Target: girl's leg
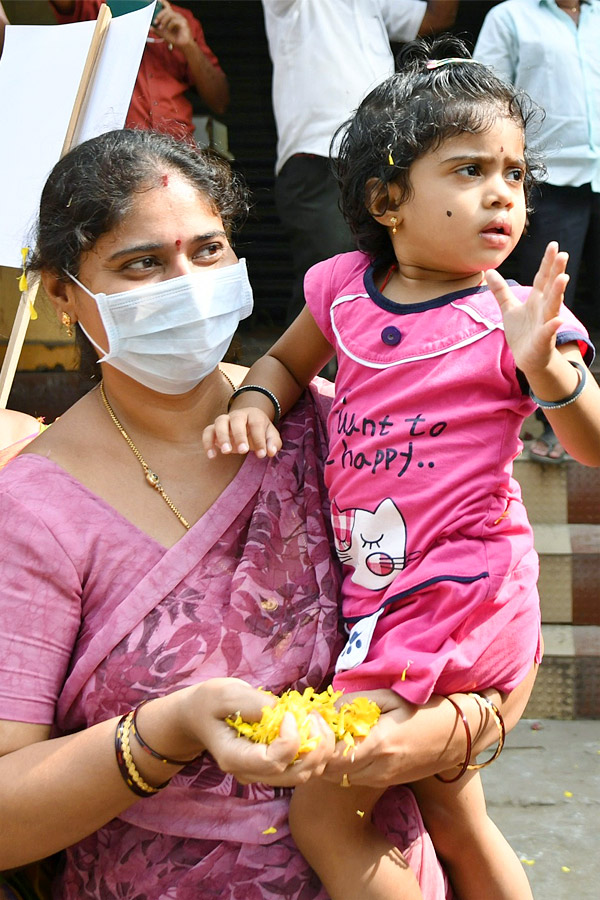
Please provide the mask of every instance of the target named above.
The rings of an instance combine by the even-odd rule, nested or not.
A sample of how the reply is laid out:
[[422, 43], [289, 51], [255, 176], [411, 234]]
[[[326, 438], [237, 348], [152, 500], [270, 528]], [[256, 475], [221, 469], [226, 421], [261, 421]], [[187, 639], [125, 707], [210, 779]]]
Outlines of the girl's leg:
[[300, 850], [312, 868], [316, 871], [332, 900], [422, 900], [422, 895], [416, 878], [400, 851], [389, 843], [371, 822], [371, 812], [382, 791], [363, 787], [341, 787], [319, 779], [315, 779], [295, 788], [291, 803], [289, 820], [292, 834]]
[[425, 824], [432, 838], [436, 851], [444, 866], [459, 900], [534, 900], [523, 866], [506, 840], [487, 814], [484, 794], [479, 773], [470, 770], [459, 781], [448, 784], [432, 777], [412, 784]]

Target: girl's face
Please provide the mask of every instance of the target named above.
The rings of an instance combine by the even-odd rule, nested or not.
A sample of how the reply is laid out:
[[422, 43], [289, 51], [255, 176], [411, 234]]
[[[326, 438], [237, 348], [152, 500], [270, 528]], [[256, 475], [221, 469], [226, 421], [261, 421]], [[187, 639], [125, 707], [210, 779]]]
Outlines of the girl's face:
[[386, 215], [386, 225], [394, 214], [398, 220], [395, 235], [390, 233], [401, 271], [413, 278], [458, 279], [499, 265], [510, 253], [522, 235], [526, 219], [524, 141], [522, 129], [511, 119], [499, 116], [487, 132], [475, 134], [464, 133], [447, 139], [436, 149], [425, 154], [414, 162], [410, 170], [412, 196], [395, 210], [389, 209]]
[[[229, 266], [237, 262], [237, 258], [227, 238], [222, 221], [196, 187], [180, 175], [166, 170], [159, 185], [136, 195], [131, 211], [116, 228], [100, 237], [93, 248], [82, 256], [78, 280], [94, 293], [112, 294], [167, 280], [205, 268]], [[70, 306], [67, 310], [75, 320], [80, 320], [88, 333], [101, 347], [107, 347], [106, 335], [94, 300], [72, 282], [67, 289]]]

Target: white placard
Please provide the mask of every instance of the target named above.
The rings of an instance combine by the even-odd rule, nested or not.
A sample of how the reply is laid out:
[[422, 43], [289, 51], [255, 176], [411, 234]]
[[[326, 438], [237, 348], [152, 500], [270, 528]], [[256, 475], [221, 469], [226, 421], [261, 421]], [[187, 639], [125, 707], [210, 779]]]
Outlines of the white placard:
[[[20, 268], [22, 263], [21, 248], [27, 244], [37, 213], [41, 191], [48, 174], [59, 158], [96, 23], [91, 21], [55, 26], [17, 25], [6, 26], [4, 50], [0, 62], [0, 121], [2, 125], [2, 139], [0, 143], [0, 172], [2, 201], [0, 205], [0, 265]], [[149, 29], [154, 7], [153, 2], [147, 7], [112, 19], [101, 53], [100, 60], [74, 140], [76, 144], [111, 129], [123, 127]]]

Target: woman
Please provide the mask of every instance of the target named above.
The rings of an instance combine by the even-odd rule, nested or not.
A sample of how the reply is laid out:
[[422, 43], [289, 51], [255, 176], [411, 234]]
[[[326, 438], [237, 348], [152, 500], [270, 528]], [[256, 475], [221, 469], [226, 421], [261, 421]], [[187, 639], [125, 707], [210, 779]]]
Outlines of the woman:
[[[245, 370], [219, 363], [239, 320], [251, 310], [250, 286], [228, 238], [245, 205], [244, 193], [224, 163], [164, 136], [143, 132], [112, 132], [82, 144], [56, 164], [42, 195], [37, 245], [28, 270], [39, 274], [62, 322], [87, 334], [96, 351], [103, 380], [5, 468], [0, 478], [1, 585], [0, 796], [5, 827], [0, 838], [0, 869], [15, 867], [66, 848], [63, 871], [55, 877], [56, 898], [167, 897], [324, 898], [324, 893], [294, 846], [287, 827], [288, 788], [315, 776], [388, 786], [460, 765], [465, 755], [465, 727], [473, 732], [476, 751], [494, 741], [494, 722], [481, 722], [478, 704], [458, 697], [466, 719], [460, 723], [453, 703], [437, 697], [416, 713], [409, 704], [384, 716], [351, 761], [341, 753], [320, 717], [312, 721], [318, 747], [292, 765], [299, 742], [294, 723], [286, 720], [277, 741], [266, 747], [239, 738], [223, 719], [238, 709], [248, 721], [258, 719], [266, 698], [255, 687], [273, 690], [323, 684], [339, 649], [337, 605], [338, 574], [331, 558], [322, 474], [327, 401], [324, 382], [310, 389], [283, 423], [284, 448], [275, 461], [229, 457], [210, 462], [200, 450], [202, 429], [225, 409]], [[428, 898], [443, 898], [447, 892], [410, 792], [400, 787], [379, 806], [389, 836], [405, 850]], [[521, 714], [530, 685], [503, 705], [510, 726]]]

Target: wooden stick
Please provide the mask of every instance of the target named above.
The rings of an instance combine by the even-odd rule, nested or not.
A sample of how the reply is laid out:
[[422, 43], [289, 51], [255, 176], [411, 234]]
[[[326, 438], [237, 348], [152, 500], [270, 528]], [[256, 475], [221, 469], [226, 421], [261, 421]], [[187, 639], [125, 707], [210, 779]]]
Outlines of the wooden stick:
[[15, 373], [31, 315], [31, 309], [35, 302], [39, 282], [36, 282], [30, 289], [22, 293], [11, 332], [4, 361], [0, 373], [0, 409], [6, 408]]
[[[100, 8], [76, 97], [60, 155], [60, 159], [70, 150], [88, 98], [90, 86], [96, 70], [112, 16], [109, 6], [103, 4]], [[31, 313], [37, 294], [38, 282], [31, 289], [22, 293], [10, 336], [4, 361], [0, 373], [0, 409], [6, 407], [29, 323]]]
[[79, 86], [60, 156], [61, 158], [71, 149], [74, 137], [88, 96], [89, 88], [95, 73], [100, 57], [101, 50], [108, 31], [112, 15], [108, 6], [104, 3], [100, 8]]

